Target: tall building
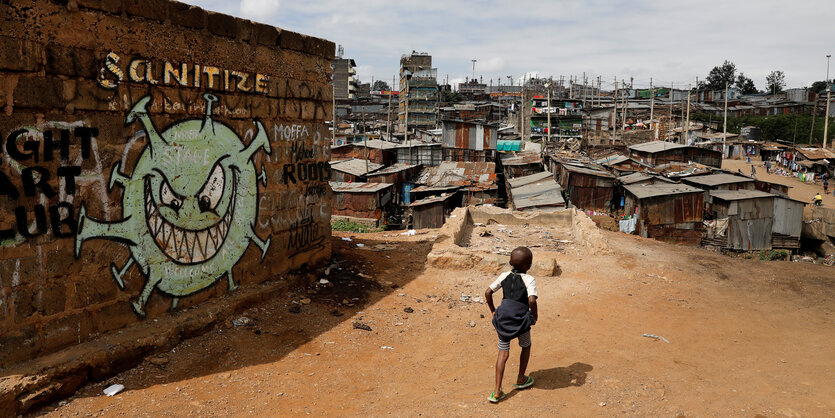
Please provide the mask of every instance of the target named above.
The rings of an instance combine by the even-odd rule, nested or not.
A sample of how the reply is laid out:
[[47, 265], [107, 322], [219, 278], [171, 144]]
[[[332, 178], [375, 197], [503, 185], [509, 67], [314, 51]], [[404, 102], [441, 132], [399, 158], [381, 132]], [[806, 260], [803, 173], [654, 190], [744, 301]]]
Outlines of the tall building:
[[357, 63], [352, 59], [338, 57], [332, 61], [334, 90], [334, 95], [337, 100], [355, 99], [358, 86], [358, 81], [355, 68]]
[[408, 129], [434, 129], [437, 123], [436, 119], [438, 100], [437, 69], [432, 67], [432, 59], [430, 54], [413, 52], [409, 55], [402, 55], [400, 62], [400, 87], [398, 119], [401, 131], [406, 129], [406, 121], [408, 117]]

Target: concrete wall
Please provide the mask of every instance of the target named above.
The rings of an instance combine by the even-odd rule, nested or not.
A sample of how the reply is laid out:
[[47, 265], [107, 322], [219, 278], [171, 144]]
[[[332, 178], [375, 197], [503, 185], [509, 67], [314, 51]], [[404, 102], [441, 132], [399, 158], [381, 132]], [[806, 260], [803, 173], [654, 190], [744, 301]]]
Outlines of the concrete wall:
[[89, 340], [104, 333], [217, 297], [239, 286], [253, 286], [285, 271], [330, 257], [329, 133], [323, 121], [331, 119], [330, 65], [334, 43], [169, 1], [97, 0], [45, 1], [0, 2], [0, 154], [0, 367]]

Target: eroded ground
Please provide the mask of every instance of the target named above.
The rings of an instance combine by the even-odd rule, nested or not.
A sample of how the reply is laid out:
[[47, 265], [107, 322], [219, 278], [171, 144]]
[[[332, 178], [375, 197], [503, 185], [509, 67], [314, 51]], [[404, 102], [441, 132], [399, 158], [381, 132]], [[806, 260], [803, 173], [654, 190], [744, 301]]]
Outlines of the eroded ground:
[[[820, 265], [733, 259], [700, 249], [679, 247], [616, 233], [603, 232], [614, 253], [600, 257], [567, 250], [559, 256], [560, 276], [538, 279], [540, 320], [533, 330], [533, 353], [529, 370], [537, 382], [532, 389], [514, 393], [499, 405], [488, 404], [496, 352], [495, 335], [485, 303], [462, 301], [462, 295], [481, 296], [494, 275], [476, 271], [438, 270], [425, 265], [435, 231], [421, 231], [410, 238], [390, 233], [370, 234], [347, 241], [334, 237], [336, 265], [327, 278], [330, 284], [315, 285], [249, 310], [244, 315], [250, 322], [239, 326], [229, 323], [149, 359], [140, 366], [100, 383], [88, 386], [64, 404], [39, 411], [48, 416], [102, 415], [107, 416], [353, 415], [566, 416], [832, 416], [835, 412], [835, 371], [833, 311], [835, 269]], [[491, 225], [491, 237], [478, 235], [471, 245], [510, 246], [517, 243], [491, 240], [506, 233]], [[101, 389], [113, 383], [123, 383], [127, 390], [113, 397], [102, 396]], [[516, 372], [518, 347], [512, 345], [508, 376]], [[528, 244], [553, 245], [538, 230]], [[661, 336], [670, 342], [643, 337], [644, 332]], [[355, 328], [354, 323], [368, 326], [372, 331]]]

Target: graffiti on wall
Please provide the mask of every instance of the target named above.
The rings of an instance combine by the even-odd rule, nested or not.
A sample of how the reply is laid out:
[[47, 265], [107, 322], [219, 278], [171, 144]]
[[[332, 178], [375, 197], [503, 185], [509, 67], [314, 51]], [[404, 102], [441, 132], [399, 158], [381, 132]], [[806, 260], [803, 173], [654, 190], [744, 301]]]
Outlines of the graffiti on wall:
[[147, 113], [150, 95], [136, 102], [126, 118], [126, 126], [138, 121], [144, 126], [148, 141], [130, 175], [125, 174], [119, 162], [111, 170], [109, 187], [120, 186], [124, 189], [122, 203], [122, 219], [110, 222], [90, 217], [83, 202], [79, 210], [75, 250], [76, 257], [80, 257], [83, 243], [91, 239], [105, 239], [127, 246], [131, 256], [123, 266], [111, 265], [111, 271], [118, 286], [124, 290], [123, 275], [135, 263], [147, 279], [138, 299], [131, 304], [139, 316], [145, 316], [144, 306], [155, 288], [173, 297], [171, 308], [177, 307], [178, 299], [204, 289], [226, 275], [230, 291], [236, 288], [232, 270], [252, 241], [260, 250], [263, 258], [270, 244], [270, 237], [263, 240], [257, 236], [254, 229], [257, 217], [258, 179], [266, 186], [266, 175], [262, 165], [260, 174], [256, 173], [253, 156], [260, 149], [270, 154], [269, 138], [261, 122], [255, 122], [258, 132], [247, 146], [230, 127], [212, 119], [212, 105], [220, 99], [205, 93], [206, 111], [204, 119], [189, 119], [178, 122], [159, 133]]
[[82, 122], [46, 122], [35, 126], [27, 126], [12, 130], [5, 138], [0, 138], [0, 154], [6, 170], [0, 170], [0, 196], [5, 196], [7, 202], [13, 202], [14, 209], [10, 211], [11, 224], [0, 229], [0, 246], [15, 245], [50, 232], [57, 238], [72, 238], [76, 231], [75, 211], [72, 201], [80, 183], [99, 180], [94, 173], [82, 171], [82, 164], [90, 159], [96, 167], [99, 163], [95, 138], [98, 134], [98, 128], [83, 126]]

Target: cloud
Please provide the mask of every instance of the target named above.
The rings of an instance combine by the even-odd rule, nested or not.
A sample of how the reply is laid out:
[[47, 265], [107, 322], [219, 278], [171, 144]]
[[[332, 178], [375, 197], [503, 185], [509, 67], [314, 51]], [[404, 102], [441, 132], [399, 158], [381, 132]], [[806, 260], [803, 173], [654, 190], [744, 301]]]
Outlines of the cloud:
[[[569, 0], [516, 0], [511, 3], [499, 0], [486, 0], [475, 5], [467, 1], [433, 0], [392, 4], [384, 0], [354, 0], [347, 5], [342, 0], [282, 0], [279, 14], [276, 1], [244, 0], [241, 4], [224, 0], [185, 0], [208, 9], [242, 16], [244, 3], [252, 4], [253, 18], [281, 28], [328, 39], [345, 47], [345, 57], [353, 58], [359, 65], [372, 67], [374, 78], [389, 79], [398, 72], [400, 56], [413, 50], [430, 52], [440, 77], [463, 78], [472, 75], [472, 59], [477, 59], [476, 76], [483, 76], [486, 82], [511, 75], [515, 81], [535, 67], [540, 76], [582, 77], [584, 71], [590, 80], [601, 76], [603, 88], [612, 88], [615, 76], [619, 80], [634, 78], [634, 86], [663, 85], [683, 86], [705, 77], [712, 67], [729, 60], [764, 89], [766, 74], [775, 69], [784, 70], [788, 87], [806, 86], [825, 77], [826, 53], [833, 53], [831, 16], [835, 16], [835, 0], [807, 0], [786, 6], [785, 0], [704, 0], [697, 2], [655, 0], [607, 1]], [[274, 4], [273, 8], [257, 6], [266, 2]], [[362, 73], [362, 78], [369, 81], [372, 74]]]
[[279, 0], [241, 0], [240, 5], [240, 12], [242, 17], [263, 21], [268, 20], [276, 14], [279, 8]]

